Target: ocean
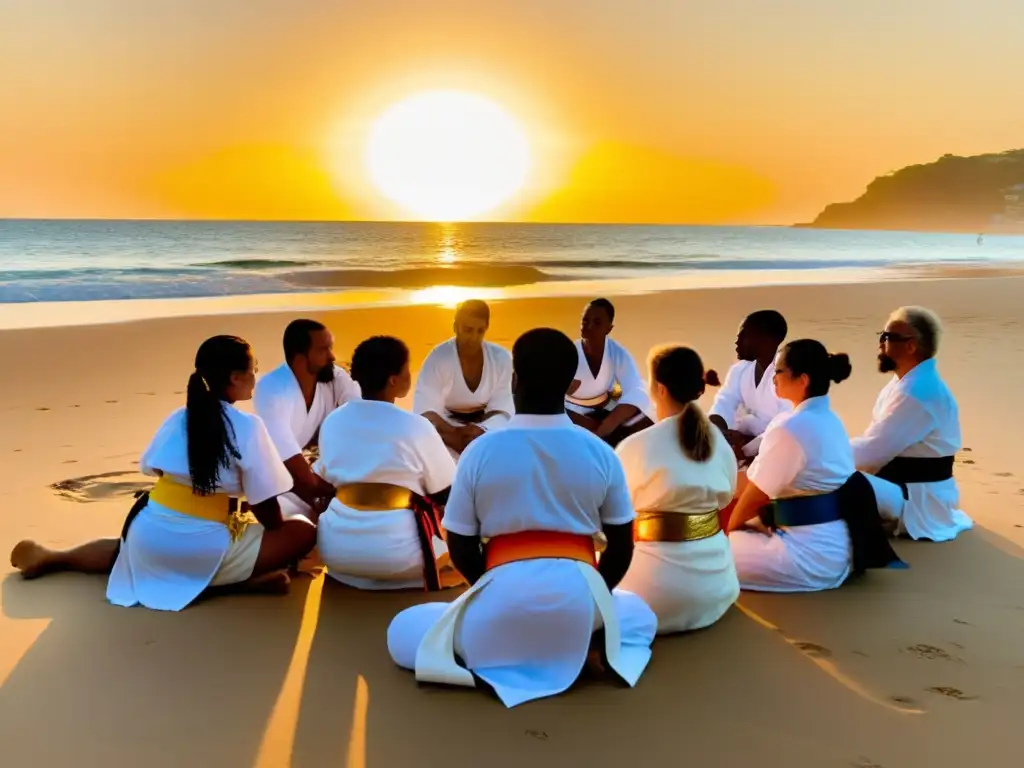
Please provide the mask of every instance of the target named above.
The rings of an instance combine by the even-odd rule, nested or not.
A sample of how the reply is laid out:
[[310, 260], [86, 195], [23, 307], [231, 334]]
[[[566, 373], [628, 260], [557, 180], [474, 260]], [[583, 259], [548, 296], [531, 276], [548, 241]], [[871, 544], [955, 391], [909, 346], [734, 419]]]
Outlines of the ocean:
[[716, 270], [817, 271], [827, 280], [827, 271], [843, 268], [1010, 264], [1024, 259], [1024, 237], [963, 235], [867, 231], [842, 231], [765, 227], [643, 226], [586, 225], [138, 221], [2, 220], [0, 224], [0, 303], [14, 303], [222, 296], [359, 289], [408, 289], [439, 285], [507, 286], [563, 280], [676, 277]]

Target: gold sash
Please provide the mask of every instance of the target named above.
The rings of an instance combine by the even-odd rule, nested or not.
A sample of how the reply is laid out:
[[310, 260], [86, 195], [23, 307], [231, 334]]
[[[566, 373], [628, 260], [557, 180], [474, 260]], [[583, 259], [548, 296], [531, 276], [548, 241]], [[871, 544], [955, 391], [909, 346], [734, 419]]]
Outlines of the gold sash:
[[693, 514], [662, 512], [660, 511], [639, 513], [634, 523], [634, 540], [641, 542], [675, 542], [694, 541], [708, 538], [718, 533], [721, 529], [717, 511]]
[[411, 509], [413, 492], [406, 488], [386, 483], [376, 483], [360, 482], [342, 485], [336, 489], [336, 499], [345, 506], [358, 511], [394, 511]]

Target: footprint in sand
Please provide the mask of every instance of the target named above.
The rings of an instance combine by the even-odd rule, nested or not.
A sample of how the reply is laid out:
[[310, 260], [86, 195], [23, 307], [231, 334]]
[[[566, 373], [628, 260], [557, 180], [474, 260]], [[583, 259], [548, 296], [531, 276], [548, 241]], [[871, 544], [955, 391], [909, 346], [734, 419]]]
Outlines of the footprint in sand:
[[903, 650], [923, 659], [930, 660], [957, 661], [950, 654], [941, 648], [925, 644], [917, 644], [919, 645], [909, 646]]
[[141, 393], [136, 393], [136, 394], [144, 396], [154, 396], [157, 394], [154, 392], [139, 392]]
[[884, 768], [883, 765], [865, 757], [859, 757], [857, 760], [848, 764], [853, 768]]
[[23, 449], [19, 448], [15, 448], [17, 449], [13, 449], [14, 454], [15, 453], [19, 453], [22, 452]]
[[545, 731], [528, 729], [524, 733], [525, 735], [540, 740], [547, 740], [549, 737]]
[[895, 696], [890, 696], [890, 700], [898, 704], [906, 706], [916, 706], [917, 704], [913, 698], [905, 696], [893, 695]]
[[979, 696], [968, 695], [956, 688], [943, 686], [930, 687], [925, 689], [926, 691], [962, 701], [978, 700]]
[[106, 400], [105, 403], [108, 404], [114, 404], [118, 403], [118, 400]]
[[832, 656], [831, 650], [825, 647], [813, 643], [794, 641], [792, 644], [797, 648], [810, 656], [814, 658], [827, 658]]
[[976, 461], [972, 460], [968, 459], [969, 460], [964, 460], [959, 463], [961, 463], [965, 465], [974, 465]]
[[953, 618], [953, 623], [969, 626], [973, 626], [968, 623], [969, 622], [958, 619], [957, 618]]
[[1011, 472], [1000, 472], [998, 473], [994, 473], [994, 476], [1004, 478], [1013, 477], [1013, 473]]
[[969, 447], [964, 447], [963, 449], [962, 447], [962, 452], [972, 452], [973, 449]]
[[123, 497], [132, 497], [136, 492], [149, 489], [152, 485], [152, 480], [137, 472], [131, 471], [116, 471], [71, 478], [54, 483], [48, 486], [64, 499], [81, 503], [88, 503]]
[[51, 409], [48, 407], [39, 407], [34, 410], [38, 411], [48, 411]]

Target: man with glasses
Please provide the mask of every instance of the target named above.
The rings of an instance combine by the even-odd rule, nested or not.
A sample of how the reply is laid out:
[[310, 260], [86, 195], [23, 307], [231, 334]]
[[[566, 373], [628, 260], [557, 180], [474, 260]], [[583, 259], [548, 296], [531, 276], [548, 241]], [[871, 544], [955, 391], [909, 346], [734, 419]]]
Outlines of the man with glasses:
[[879, 371], [894, 374], [877, 399], [871, 424], [863, 435], [852, 440], [857, 468], [868, 476], [881, 508], [894, 508], [902, 511], [891, 521], [897, 534], [905, 534], [915, 539], [946, 541], [973, 527], [973, 521], [959, 507], [959, 490], [953, 475], [954, 456], [962, 446], [957, 402], [937, 371], [935, 359], [941, 334], [940, 322], [936, 315], [926, 308], [910, 306], [896, 309], [879, 337]]

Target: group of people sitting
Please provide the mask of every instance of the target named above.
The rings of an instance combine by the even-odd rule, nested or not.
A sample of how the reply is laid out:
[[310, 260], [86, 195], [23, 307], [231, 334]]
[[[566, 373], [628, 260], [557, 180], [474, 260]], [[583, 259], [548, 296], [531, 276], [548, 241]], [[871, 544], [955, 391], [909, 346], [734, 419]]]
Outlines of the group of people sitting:
[[[696, 403], [719, 379], [692, 349], [675, 345], [651, 351], [647, 383], [627, 350], [611, 339], [615, 307], [602, 298], [586, 306], [577, 342], [556, 329], [538, 328], [521, 335], [510, 352], [485, 340], [491, 311], [482, 301], [466, 301], [456, 311], [453, 337], [429, 352], [417, 379], [411, 413], [395, 404], [413, 390], [409, 350], [400, 339], [377, 335], [357, 345], [347, 371], [336, 364], [331, 331], [313, 320], [295, 320], [284, 332], [285, 363], [256, 381], [256, 358], [243, 338], [216, 335], [199, 346], [184, 405], [166, 419], [141, 457], [141, 471], [158, 479], [130, 510], [120, 535], [59, 552], [27, 540], [16, 545], [10, 560], [28, 578], [63, 570], [108, 574], [107, 598], [116, 605], [178, 611], [206, 593], [285, 590], [289, 571], [315, 549], [331, 578], [361, 590], [470, 586], [455, 600], [414, 605], [393, 618], [386, 637], [391, 657], [422, 681], [491, 688], [507, 706], [565, 691], [590, 663], [634, 685], [649, 662], [654, 635], [705, 628], [720, 619], [744, 589], [785, 592], [833, 589], [866, 569], [903, 565], [889, 543], [894, 534], [945, 542], [973, 525], [959, 504], [952, 459], [961, 446], [957, 404], [934, 366], [941, 326], [930, 311], [912, 306], [895, 311], [878, 338], [880, 371], [895, 375], [880, 393], [868, 431], [851, 440], [829, 404], [829, 386], [850, 377], [850, 360], [807, 338], [786, 343], [787, 324], [778, 311], [757, 311], [743, 321], [736, 339], [737, 358], [707, 416]], [[232, 407], [252, 398], [255, 415]]]

